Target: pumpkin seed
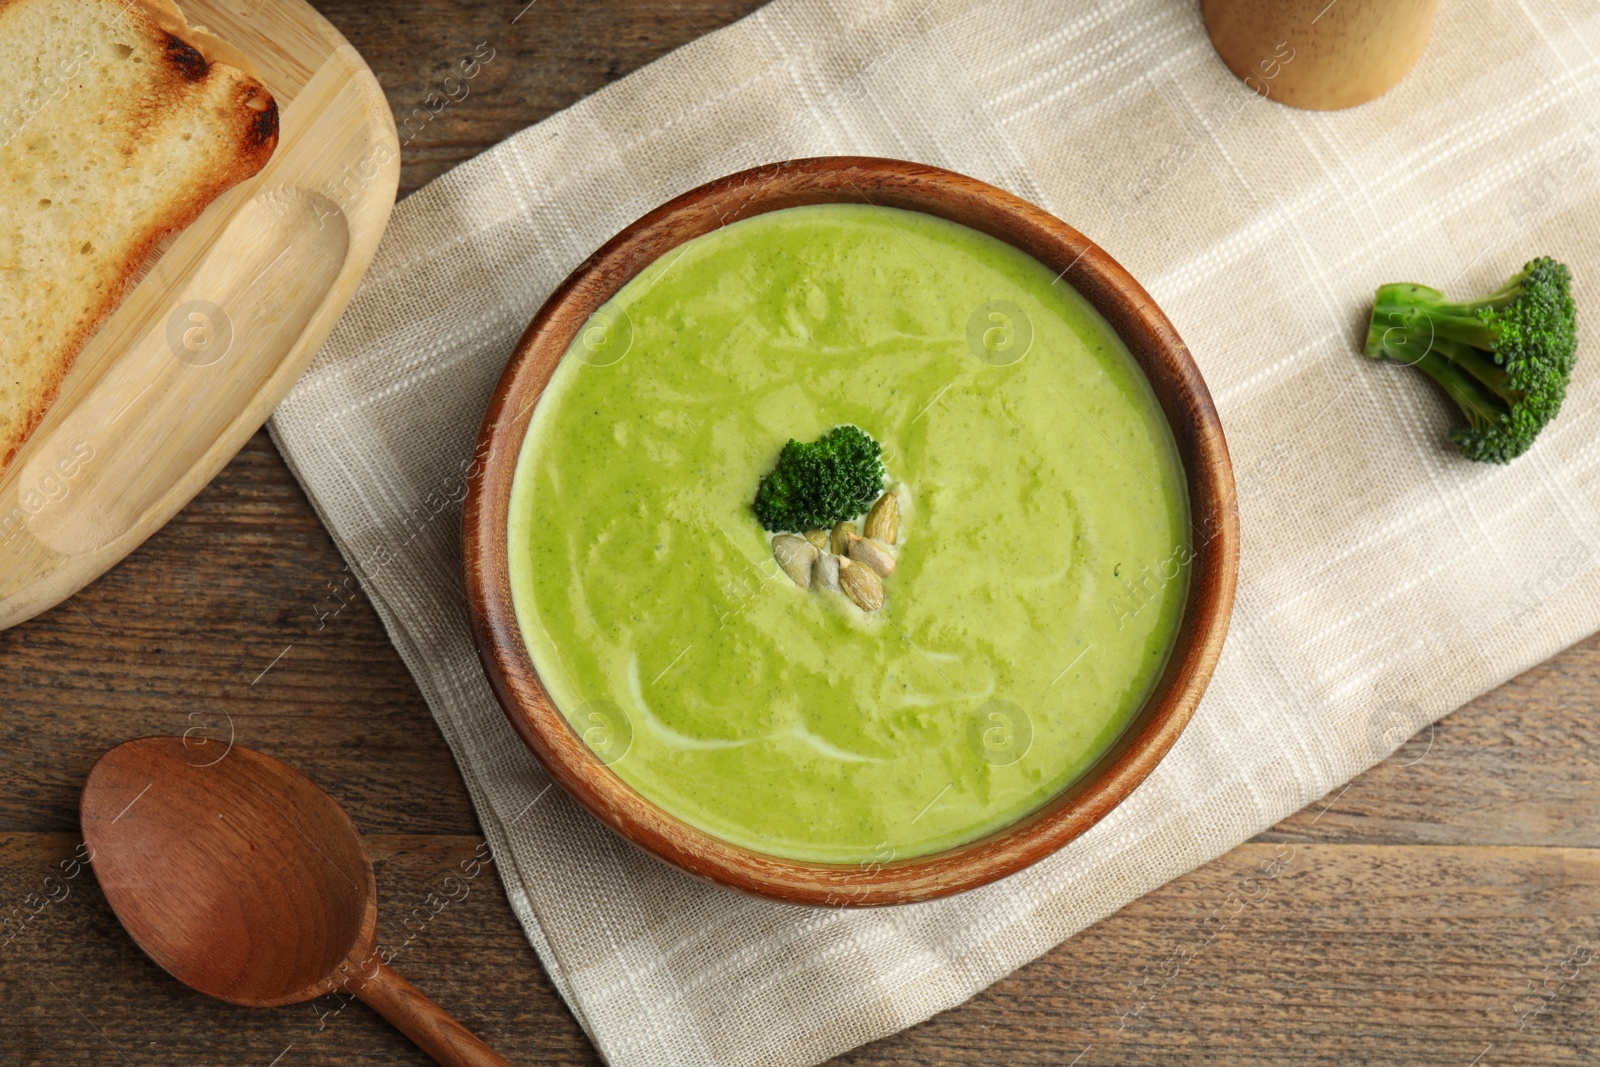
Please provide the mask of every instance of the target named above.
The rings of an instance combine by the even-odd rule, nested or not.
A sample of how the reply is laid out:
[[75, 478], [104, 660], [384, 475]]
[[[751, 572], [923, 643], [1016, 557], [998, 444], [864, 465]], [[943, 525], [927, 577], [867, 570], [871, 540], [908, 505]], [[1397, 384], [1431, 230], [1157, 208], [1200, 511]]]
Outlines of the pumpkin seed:
[[875, 539], [889, 545], [896, 545], [900, 526], [900, 513], [896, 493], [886, 492], [880, 497], [867, 514], [864, 524], [864, 533], [866, 537]]
[[895, 569], [896, 561], [892, 553], [880, 542], [865, 537], [851, 536], [847, 554], [851, 560], [867, 565], [880, 576], [886, 577]]
[[884, 605], [884, 593], [880, 576], [867, 565], [854, 563], [843, 557], [839, 565], [839, 584], [853, 602], [865, 612], [874, 612]]
[[840, 521], [832, 529], [829, 540], [829, 550], [838, 555], [846, 555], [851, 537], [856, 535], [855, 527], [849, 521]]
[[813, 565], [812, 574], [812, 583], [816, 588], [835, 590], [839, 589], [839, 576], [841, 557], [830, 552], [824, 551], [819, 553]]
[[792, 534], [779, 534], [772, 539], [773, 554], [780, 567], [801, 589], [809, 589], [812, 582], [812, 565], [818, 554], [818, 549], [803, 538]]

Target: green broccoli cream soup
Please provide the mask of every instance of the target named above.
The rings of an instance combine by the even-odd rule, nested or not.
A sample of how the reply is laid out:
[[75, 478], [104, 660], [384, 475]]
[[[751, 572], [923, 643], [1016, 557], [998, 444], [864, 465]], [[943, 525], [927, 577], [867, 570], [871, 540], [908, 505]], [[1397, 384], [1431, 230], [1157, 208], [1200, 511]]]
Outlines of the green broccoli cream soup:
[[[581, 330], [536, 407], [521, 453], [510, 505], [511, 582], [518, 620], [542, 683], [571, 724], [620, 777], [656, 805], [713, 835], [764, 854], [809, 861], [867, 863], [937, 852], [1007, 826], [1057, 795], [1090, 768], [1132, 720], [1163, 670], [1186, 600], [1189, 518], [1182, 465], [1149, 383], [1111, 328], [1077, 292], [1032, 258], [997, 239], [931, 215], [862, 205], [819, 205], [779, 210], [728, 225], [672, 250], [626, 285]], [[838, 589], [802, 588], [774, 561], [773, 539], [751, 504], [790, 438], [807, 443], [844, 424], [876, 439], [901, 518], [881, 608], [868, 612]]]

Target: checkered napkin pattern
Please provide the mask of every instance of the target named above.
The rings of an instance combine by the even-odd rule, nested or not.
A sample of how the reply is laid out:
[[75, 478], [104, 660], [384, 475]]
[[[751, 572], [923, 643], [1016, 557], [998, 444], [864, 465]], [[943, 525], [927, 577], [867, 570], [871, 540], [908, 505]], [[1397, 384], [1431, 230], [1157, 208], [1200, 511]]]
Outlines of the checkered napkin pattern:
[[[1600, 355], [1581, 358], [1565, 411], [1531, 452], [1505, 468], [1463, 462], [1442, 439], [1450, 414], [1419, 374], [1360, 357], [1365, 314], [1377, 283], [1413, 279], [1467, 294], [1492, 290], [1532, 255], [1551, 254], [1574, 268], [1581, 318], [1600, 319], [1600, 10], [1578, 0], [1529, 5], [1446, 4], [1421, 64], [1387, 97], [1332, 114], [1294, 110], [1254, 97], [1214, 56], [1193, 3], [1174, 0], [782, 0], [701, 39], [461, 165], [400, 204], [363, 288], [272, 424], [277, 442], [373, 601], [459, 762], [516, 913], [556, 986], [611, 1065], [810, 1065], [949, 1008], [1142, 894], [1216, 856], [1363, 771], [1427, 723], [1599, 627]], [[690, 879], [623, 844], [550, 784], [495, 704], [472, 648], [459, 579], [459, 488], [488, 396], [519, 334], [552, 287], [618, 228], [673, 195], [730, 171], [779, 159], [840, 152], [911, 158], [975, 175], [1043, 206], [1094, 238], [1142, 280], [1185, 337], [1215, 396], [1237, 469], [1242, 529], [1242, 572], [1231, 632], [1213, 683], [1190, 727], [1155, 774], [1093, 831], [1025, 873], [940, 903], [866, 912], [811, 910], [740, 897]]]

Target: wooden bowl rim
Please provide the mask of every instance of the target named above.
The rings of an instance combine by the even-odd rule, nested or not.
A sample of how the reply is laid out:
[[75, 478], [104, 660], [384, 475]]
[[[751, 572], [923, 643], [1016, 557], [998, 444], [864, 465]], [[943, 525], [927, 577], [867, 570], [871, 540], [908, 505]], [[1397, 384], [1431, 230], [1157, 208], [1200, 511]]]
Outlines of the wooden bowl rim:
[[[776, 900], [809, 905], [868, 906], [926, 901], [983, 885], [1032, 865], [1088, 830], [1134, 790], [1168, 752], [1195, 710], [1220, 654], [1231, 610], [1237, 573], [1238, 529], [1232, 470], [1221, 425], [1202, 377], [1174, 327], [1138, 282], [1108, 254], [1060, 219], [1005, 191], [964, 175], [924, 164], [869, 157], [836, 156], [795, 159], [738, 172], [688, 191], [632, 222], [572, 271], [538, 310], [507, 363], [488, 405], [470, 470], [463, 516], [463, 560], [466, 600], [474, 638], [492, 689], [515, 730], [557, 783], [612, 830], [662, 860], [715, 883]], [[731, 222], [785, 207], [832, 202], [866, 203], [924, 211], [992, 234], [1057, 270], [1111, 323], [1150, 380], [1179, 447], [1189, 491], [1191, 538], [1188, 602], [1166, 668], [1142, 707], [1107, 754], [1057, 797], [1011, 826], [945, 852], [883, 863], [837, 864], [796, 861], [754, 852], [711, 835], [662, 810], [627, 784], [585, 744], [542, 687], [516, 619], [509, 578], [508, 517], [512, 482], [533, 407], [577, 331], [596, 308], [671, 247]]]

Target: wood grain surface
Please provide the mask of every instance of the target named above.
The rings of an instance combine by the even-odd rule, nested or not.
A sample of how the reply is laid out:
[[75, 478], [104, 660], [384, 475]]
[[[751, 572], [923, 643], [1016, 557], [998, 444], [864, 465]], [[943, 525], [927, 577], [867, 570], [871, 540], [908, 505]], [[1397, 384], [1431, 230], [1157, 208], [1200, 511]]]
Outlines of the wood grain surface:
[[[345, 586], [342, 561], [265, 435], [258, 433], [213, 484], [128, 560], [66, 603], [0, 637], [0, 920], [0, 1063], [24, 1065], [426, 1065], [420, 1052], [363, 1005], [334, 998], [276, 1009], [240, 1009], [195, 995], [148, 961], [121, 930], [77, 853], [77, 793], [95, 757], [128, 737], [201, 727], [225, 737], [230, 716], [239, 741], [289, 762], [332, 793], [352, 815], [376, 864], [381, 940], [400, 946], [395, 965], [517, 1064], [585, 1065], [599, 1062], [526, 943], [490, 867], [460, 893], [444, 883], [483, 843], [458, 773], [424, 704], [363, 597]], [[957, 1009], [841, 1058], [840, 1065], [1064, 1065], [1590, 1064], [1600, 1060], [1600, 719], [1600, 641], [1592, 637], [1459, 711], [1342, 790], [1094, 927]], [[401, 6], [342, 0], [318, 5], [378, 72], [400, 124], [481, 41], [498, 42], [467, 99], [433, 116], [405, 146], [402, 193], [657, 56], [756, 7], [754, 0], [620, 0], [606, 5], [542, 0], [509, 26], [521, 6], [424, 0]]]

